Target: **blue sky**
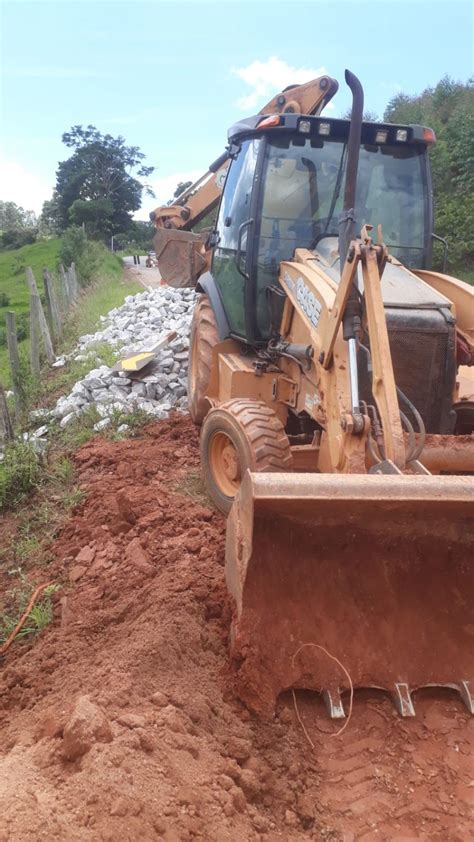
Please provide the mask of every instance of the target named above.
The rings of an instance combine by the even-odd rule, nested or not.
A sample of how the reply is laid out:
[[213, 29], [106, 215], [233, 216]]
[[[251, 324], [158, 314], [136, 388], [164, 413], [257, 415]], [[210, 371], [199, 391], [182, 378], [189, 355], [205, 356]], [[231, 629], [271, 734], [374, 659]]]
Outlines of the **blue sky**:
[[[138, 145], [157, 169], [152, 178], [158, 202], [167, 201], [179, 180], [199, 176], [224, 149], [227, 127], [246, 113], [254, 113], [282, 87], [326, 72], [341, 82], [331, 115], [343, 113], [350, 102], [343, 84], [344, 67], [349, 67], [364, 83], [366, 107], [381, 116], [389, 98], [398, 92], [416, 93], [435, 83], [445, 74], [464, 81], [473, 73], [473, 3], [462, 0], [401, 0], [281, 2], [277, 0], [204, 3], [199, 0], [174, 0], [170, 2], [102, 2], [66, 0], [59, 2], [28, 2], [5, 0], [0, 4], [2, 89], [1, 100], [0, 198], [40, 211], [43, 199], [51, 197], [57, 163], [70, 153], [61, 143], [61, 134], [73, 125], [92, 123], [103, 132], [124, 136], [129, 144]], [[147, 199], [139, 216], [144, 218], [156, 202]]]

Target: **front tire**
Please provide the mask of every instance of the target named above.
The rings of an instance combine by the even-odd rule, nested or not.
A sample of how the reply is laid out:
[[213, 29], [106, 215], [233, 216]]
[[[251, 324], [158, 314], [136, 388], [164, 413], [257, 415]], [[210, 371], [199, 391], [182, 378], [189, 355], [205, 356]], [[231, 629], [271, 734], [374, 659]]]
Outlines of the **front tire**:
[[212, 359], [212, 349], [220, 340], [214, 312], [207, 296], [202, 295], [195, 307], [190, 332], [190, 344], [188, 374], [188, 402], [191, 418], [196, 425], [201, 425], [209, 409], [210, 405], [206, 397], [211, 377]]
[[247, 469], [256, 472], [283, 472], [292, 470], [292, 458], [289, 440], [280, 421], [272, 409], [262, 402], [242, 399], [235, 399], [226, 402], [210, 410], [204, 421], [201, 433], [201, 462], [204, 481], [209, 494], [218, 509], [224, 513], [228, 513]]

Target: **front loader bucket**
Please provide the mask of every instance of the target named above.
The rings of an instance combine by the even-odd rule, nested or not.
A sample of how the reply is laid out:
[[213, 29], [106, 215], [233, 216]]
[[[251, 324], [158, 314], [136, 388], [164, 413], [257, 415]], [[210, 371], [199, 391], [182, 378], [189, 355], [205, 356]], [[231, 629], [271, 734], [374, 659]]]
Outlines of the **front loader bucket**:
[[402, 715], [415, 715], [410, 691], [427, 686], [447, 686], [457, 689], [473, 714], [474, 644], [474, 479], [466, 476], [389, 475], [260, 474], [247, 472], [230, 514], [227, 527], [226, 582], [235, 603], [231, 647], [237, 670], [239, 696], [258, 714], [271, 717], [279, 693], [292, 687], [321, 691], [332, 717], [345, 716], [340, 694], [350, 689], [349, 674], [354, 688], [377, 688], [389, 691]]
[[207, 234], [196, 234], [192, 232], [179, 229], [158, 227], [155, 234], [154, 243], [157, 263], [163, 281], [175, 288], [193, 287], [206, 267], [207, 263], [206, 256], [201, 253]]

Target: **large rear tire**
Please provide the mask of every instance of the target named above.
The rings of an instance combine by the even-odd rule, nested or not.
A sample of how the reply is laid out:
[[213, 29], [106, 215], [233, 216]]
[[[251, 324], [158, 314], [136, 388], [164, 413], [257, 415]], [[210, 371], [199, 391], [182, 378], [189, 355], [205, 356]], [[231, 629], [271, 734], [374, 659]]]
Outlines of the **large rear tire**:
[[243, 476], [248, 468], [254, 472], [280, 472], [292, 470], [292, 458], [290, 444], [282, 424], [272, 409], [262, 402], [234, 398], [209, 411], [204, 421], [201, 434], [201, 462], [204, 481], [209, 494], [217, 507], [224, 513], [229, 512]]
[[190, 333], [190, 345], [188, 375], [188, 401], [191, 418], [196, 425], [201, 425], [208, 411], [210, 406], [206, 398], [210, 380], [212, 363], [212, 349], [220, 340], [214, 312], [207, 296], [202, 295], [195, 308]]

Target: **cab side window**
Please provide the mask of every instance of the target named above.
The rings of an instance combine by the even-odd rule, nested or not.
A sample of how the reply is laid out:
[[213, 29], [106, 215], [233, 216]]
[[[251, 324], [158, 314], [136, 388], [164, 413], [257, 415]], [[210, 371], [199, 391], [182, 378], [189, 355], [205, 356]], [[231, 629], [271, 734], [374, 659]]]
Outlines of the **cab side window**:
[[[238, 248], [239, 232], [242, 224], [250, 219], [250, 202], [260, 139], [244, 140], [240, 151], [231, 164], [227, 177], [216, 226], [218, 240], [214, 252], [212, 264], [212, 273], [219, 290], [232, 333], [245, 337], [244, 287], [246, 281], [238, 269], [235, 259]], [[241, 254], [240, 266], [245, 266], [248, 227], [242, 231], [240, 246]]]

